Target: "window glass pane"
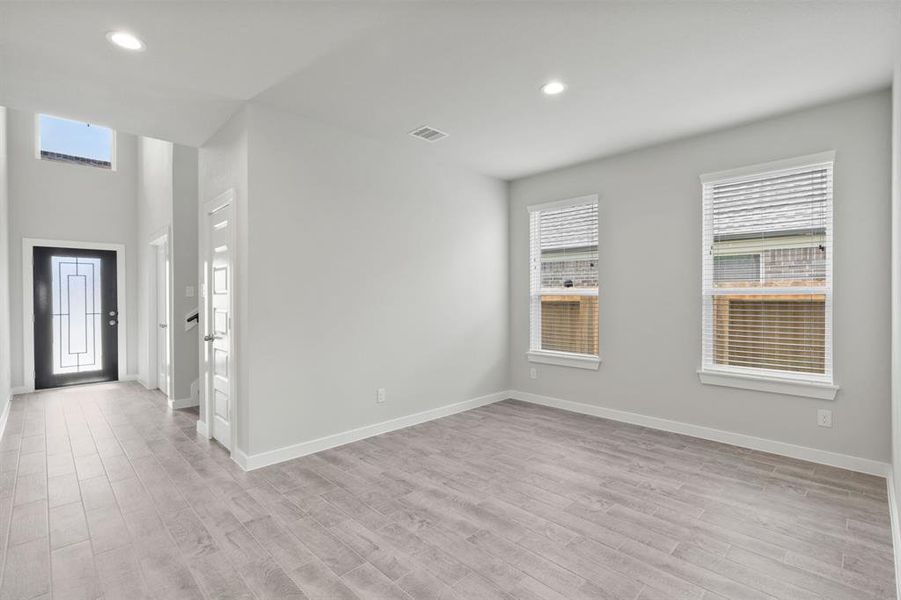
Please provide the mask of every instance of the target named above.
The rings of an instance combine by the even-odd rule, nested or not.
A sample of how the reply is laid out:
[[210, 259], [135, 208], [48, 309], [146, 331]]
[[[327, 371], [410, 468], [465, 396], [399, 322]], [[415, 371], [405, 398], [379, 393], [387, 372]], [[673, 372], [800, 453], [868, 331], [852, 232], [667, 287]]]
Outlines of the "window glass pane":
[[100, 332], [103, 319], [100, 290], [101, 274], [99, 258], [83, 258], [60, 256], [53, 256], [51, 260], [53, 282], [52, 289], [53, 322], [53, 373], [57, 374], [96, 371], [102, 369], [102, 337]]
[[593, 355], [598, 356], [598, 221], [597, 204], [592, 203], [563, 208], [536, 211], [532, 213], [531, 241], [532, 251], [532, 349]]
[[598, 287], [597, 266], [598, 239], [597, 222], [597, 204], [592, 204], [554, 210], [541, 211], [540, 216], [539, 240], [542, 288], [594, 288]]
[[594, 296], [571, 296], [556, 294], [543, 294], [541, 298], [541, 349], [545, 350], [598, 355], [598, 298]]
[[763, 252], [765, 273], [764, 284], [768, 286], [823, 286], [826, 282], [826, 262], [825, 237], [821, 235], [814, 235], [811, 239], [792, 242], [783, 238], [777, 238], [772, 246]]
[[714, 280], [718, 283], [722, 283], [759, 282], [761, 274], [761, 254], [746, 254], [744, 255], [723, 255], [714, 257]]
[[791, 298], [781, 295], [752, 298], [745, 296], [719, 296], [715, 297], [714, 338], [715, 363], [726, 365], [808, 373], [825, 373], [825, 296], [811, 296], [800, 298]]
[[577, 248], [567, 250], [543, 250], [541, 256], [541, 288], [594, 288], [598, 287], [597, 266], [597, 245], [591, 247]]
[[39, 115], [40, 150], [42, 158], [72, 162], [101, 167], [110, 168], [112, 163], [113, 131], [108, 128], [45, 115]]
[[713, 247], [714, 263], [714, 285], [721, 287], [761, 286], [775, 287], [824, 286], [826, 282], [826, 240], [823, 234], [812, 234], [804, 236], [781, 236], [725, 242], [715, 242]]

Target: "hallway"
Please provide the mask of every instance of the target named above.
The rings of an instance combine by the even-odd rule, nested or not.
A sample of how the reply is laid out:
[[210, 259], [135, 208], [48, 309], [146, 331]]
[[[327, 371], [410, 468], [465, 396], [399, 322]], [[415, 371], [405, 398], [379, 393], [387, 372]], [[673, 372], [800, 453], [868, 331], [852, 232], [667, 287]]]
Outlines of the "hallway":
[[[176, 517], [189, 506], [186, 500], [192, 490], [201, 498], [211, 488], [234, 491], [240, 488], [230, 474], [242, 473], [223, 450], [199, 438], [194, 442], [196, 415], [188, 411], [170, 411], [162, 394], [135, 384], [110, 383], [60, 389], [18, 396], [13, 400], [6, 432], [0, 443], [0, 529], [6, 564], [0, 598], [43, 598], [53, 588], [54, 598], [200, 597], [194, 579], [177, 558], [177, 551], [159, 516], [164, 514]], [[140, 536], [146, 543], [138, 554], [131, 536]], [[178, 451], [191, 458], [192, 469], [187, 468]]]

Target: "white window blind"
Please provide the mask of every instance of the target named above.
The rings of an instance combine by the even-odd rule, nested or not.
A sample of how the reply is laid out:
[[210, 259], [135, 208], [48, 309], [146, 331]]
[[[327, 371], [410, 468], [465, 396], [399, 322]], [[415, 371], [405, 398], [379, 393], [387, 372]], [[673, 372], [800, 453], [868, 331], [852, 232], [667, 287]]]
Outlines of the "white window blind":
[[596, 195], [566, 201], [530, 207], [530, 350], [534, 352], [562, 353], [592, 357], [598, 357], [598, 207]]
[[702, 370], [832, 383], [832, 350], [833, 160], [829, 154], [703, 178], [703, 331]]

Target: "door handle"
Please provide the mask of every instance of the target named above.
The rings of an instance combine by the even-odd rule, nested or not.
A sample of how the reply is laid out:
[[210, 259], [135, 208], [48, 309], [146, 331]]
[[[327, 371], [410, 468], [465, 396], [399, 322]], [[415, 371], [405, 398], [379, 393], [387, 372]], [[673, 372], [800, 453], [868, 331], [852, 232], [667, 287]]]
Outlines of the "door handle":
[[163, 329], [167, 328], [167, 324], [163, 323], [159, 323], [159, 328]]
[[221, 339], [221, 336], [214, 335], [210, 334], [212, 335], [205, 335], [203, 339], [204, 341], [209, 342], [216, 340]]

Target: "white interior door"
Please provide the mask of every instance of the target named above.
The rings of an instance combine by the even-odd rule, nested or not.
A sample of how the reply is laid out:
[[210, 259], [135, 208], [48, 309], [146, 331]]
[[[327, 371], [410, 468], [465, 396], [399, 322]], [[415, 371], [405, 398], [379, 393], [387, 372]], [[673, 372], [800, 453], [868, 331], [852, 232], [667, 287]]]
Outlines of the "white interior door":
[[206, 212], [206, 230], [204, 304], [205, 316], [204, 323], [205, 389], [210, 435], [227, 448], [231, 448], [231, 427], [232, 423], [230, 389], [230, 379], [232, 375], [231, 337], [232, 327], [231, 300], [232, 271], [231, 224], [232, 205], [228, 203]]
[[157, 266], [156, 271], [157, 283], [156, 287], [157, 293], [157, 357], [158, 373], [157, 377], [158, 388], [169, 397], [169, 378], [170, 366], [169, 343], [169, 291], [168, 287], [169, 277], [168, 243], [165, 242], [157, 246]]

